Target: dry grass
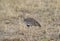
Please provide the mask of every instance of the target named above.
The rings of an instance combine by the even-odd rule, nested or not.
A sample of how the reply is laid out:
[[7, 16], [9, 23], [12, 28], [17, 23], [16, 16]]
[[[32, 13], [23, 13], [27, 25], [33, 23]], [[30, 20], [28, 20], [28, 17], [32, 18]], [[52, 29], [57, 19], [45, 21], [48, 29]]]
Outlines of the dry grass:
[[[60, 36], [59, 38], [60, 30], [60, 0], [0, 0], [0, 41], [59, 41], [60, 39], [59, 40]], [[41, 24], [41, 28], [37, 27], [31, 27], [29, 28], [24, 24], [23, 19], [28, 17], [31, 17], [35, 19]]]

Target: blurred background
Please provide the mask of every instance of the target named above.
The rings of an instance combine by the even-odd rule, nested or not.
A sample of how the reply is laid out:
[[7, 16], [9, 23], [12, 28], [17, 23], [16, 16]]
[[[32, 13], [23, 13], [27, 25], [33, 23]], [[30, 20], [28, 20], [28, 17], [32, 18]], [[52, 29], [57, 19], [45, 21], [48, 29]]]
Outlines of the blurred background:
[[[60, 0], [0, 0], [0, 41], [59, 41], [60, 39]], [[24, 22], [23, 20], [26, 18], [28, 18], [29, 17], [34, 18], [36, 20], [41, 24], [41, 27], [36, 27], [34, 26], [35, 27], [30, 27], [28, 28]]]

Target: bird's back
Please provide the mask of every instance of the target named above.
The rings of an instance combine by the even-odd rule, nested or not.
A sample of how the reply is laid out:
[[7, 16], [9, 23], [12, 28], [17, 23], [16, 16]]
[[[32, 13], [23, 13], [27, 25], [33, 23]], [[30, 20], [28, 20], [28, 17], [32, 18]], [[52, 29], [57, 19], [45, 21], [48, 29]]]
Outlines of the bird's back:
[[40, 26], [41, 28], [41, 26], [35, 19], [31, 18], [28, 18], [24, 19], [24, 21], [26, 25], [35, 26]]

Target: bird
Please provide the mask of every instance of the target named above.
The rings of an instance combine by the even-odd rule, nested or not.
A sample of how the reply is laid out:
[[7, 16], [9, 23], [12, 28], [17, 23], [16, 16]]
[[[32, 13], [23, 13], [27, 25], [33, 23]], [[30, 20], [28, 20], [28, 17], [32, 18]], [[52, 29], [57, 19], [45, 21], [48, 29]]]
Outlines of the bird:
[[41, 26], [38, 21], [37, 21], [33, 18], [25, 18], [24, 20], [24, 24], [25, 23], [27, 27], [33, 26], [37, 26], [41, 27]]

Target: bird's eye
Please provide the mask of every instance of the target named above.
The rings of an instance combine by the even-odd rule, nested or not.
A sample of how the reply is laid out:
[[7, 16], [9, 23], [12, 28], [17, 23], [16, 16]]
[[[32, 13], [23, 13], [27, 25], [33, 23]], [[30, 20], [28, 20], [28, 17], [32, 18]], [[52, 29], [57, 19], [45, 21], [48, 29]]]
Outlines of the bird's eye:
[[27, 25], [27, 27], [30, 27], [30, 25]]

